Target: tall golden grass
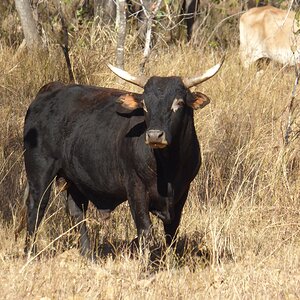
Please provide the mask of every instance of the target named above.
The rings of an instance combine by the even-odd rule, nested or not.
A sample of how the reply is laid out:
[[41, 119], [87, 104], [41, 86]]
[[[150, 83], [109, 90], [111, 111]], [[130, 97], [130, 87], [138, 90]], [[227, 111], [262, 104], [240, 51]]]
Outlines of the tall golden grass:
[[[7, 299], [210, 299], [271, 299], [300, 299], [300, 187], [299, 138], [285, 146], [284, 133], [287, 120], [287, 109], [295, 76], [293, 70], [282, 70], [277, 66], [269, 66], [261, 78], [255, 76], [255, 69], [245, 70], [240, 66], [237, 46], [230, 49], [220, 72], [212, 79], [194, 89], [207, 94], [212, 100], [210, 105], [195, 113], [196, 127], [202, 149], [203, 162], [200, 172], [194, 181], [184, 210], [180, 227], [177, 254], [169, 249], [153, 258], [153, 253], [131, 255], [130, 242], [135, 236], [135, 229], [126, 203], [117, 208], [110, 220], [102, 222], [92, 206], [87, 217], [92, 240], [99, 253], [97, 262], [90, 262], [80, 256], [77, 249], [77, 234], [69, 230], [71, 224], [64, 210], [65, 200], [64, 195], [54, 195], [38, 235], [38, 249], [42, 251], [38, 257], [29, 259], [23, 257], [24, 230], [16, 241], [13, 234], [20, 221], [25, 178], [22, 156], [22, 128], [26, 109], [41, 86], [50, 81], [57, 80], [68, 81], [65, 64], [60, 48], [52, 47], [47, 55], [22, 54], [16, 57], [13, 50], [2, 45], [0, 55], [0, 142], [0, 298]], [[120, 83], [104, 64], [113, 61], [115, 41], [111, 33], [103, 31], [100, 35], [96, 33], [80, 37], [78, 45], [70, 51], [77, 82], [140, 91], [128, 83]], [[153, 51], [147, 70], [149, 75], [189, 75], [204, 70], [217, 62], [222, 55], [218, 51], [210, 50], [203, 51], [185, 44], [174, 46], [164, 46]], [[126, 52], [126, 70], [138, 73], [142, 52], [129, 36]], [[154, 226], [158, 240], [163, 240], [162, 224], [153, 217]], [[296, 97], [297, 107], [293, 116], [299, 125], [299, 92]]]

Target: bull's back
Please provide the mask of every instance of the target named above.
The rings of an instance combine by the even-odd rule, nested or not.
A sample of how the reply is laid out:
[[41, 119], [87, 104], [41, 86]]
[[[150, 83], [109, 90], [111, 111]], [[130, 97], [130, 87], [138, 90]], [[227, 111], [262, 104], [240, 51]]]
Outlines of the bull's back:
[[[103, 111], [103, 117], [97, 119], [104, 120], [107, 113], [106, 111], [108, 107], [112, 107], [115, 99], [122, 94], [122, 91], [94, 87], [90, 86], [72, 85], [67, 86], [57, 82], [45, 85], [41, 88], [36, 97], [29, 107], [26, 115], [24, 127], [24, 145], [26, 151], [40, 150], [54, 156], [62, 156], [62, 150], [65, 146], [66, 141], [72, 134], [76, 140], [76, 134], [80, 134], [78, 127], [85, 127], [90, 122], [97, 118], [97, 114], [101, 115], [100, 111]], [[112, 112], [108, 112], [112, 116]]]
[[36, 97], [29, 107], [25, 119], [25, 130], [29, 127], [34, 126], [46, 129], [45, 127], [57, 128], [68, 125], [78, 119], [86, 113], [90, 113], [97, 109], [105, 109], [106, 106], [112, 105], [113, 101], [126, 92], [112, 89], [93, 87], [94, 86], [72, 85], [65, 85], [59, 82], [54, 82], [45, 85], [40, 89]]

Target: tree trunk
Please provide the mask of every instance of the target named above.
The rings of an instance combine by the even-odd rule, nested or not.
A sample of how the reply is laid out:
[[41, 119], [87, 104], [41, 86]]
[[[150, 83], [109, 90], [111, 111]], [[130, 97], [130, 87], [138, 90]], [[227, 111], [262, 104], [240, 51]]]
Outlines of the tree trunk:
[[116, 5], [114, 0], [94, 0], [94, 19], [96, 23], [100, 23], [100, 25], [105, 24], [113, 23], [116, 17]]
[[145, 67], [145, 65], [149, 59], [150, 54], [150, 50], [152, 33], [152, 28], [153, 20], [155, 17], [160, 7], [162, 0], [157, 0], [156, 2], [152, 3], [148, 1], [143, 1], [141, 0], [142, 7], [145, 15], [146, 17], [146, 33], [144, 51], [143, 55], [143, 59], [140, 65], [140, 69], [141, 73], [144, 73]]
[[40, 36], [39, 36], [35, 21], [34, 20], [32, 10], [30, 6], [29, 0], [15, 0], [16, 9], [17, 9], [20, 19], [25, 39], [27, 48], [29, 49], [38, 48], [42, 48], [42, 41]]
[[197, 12], [199, 4], [199, 1], [197, 0], [185, 0], [183, 4], [183, 12], [185, 16], [184, 18], [185, 18], [187, 29], [187, 41], [190, 41], [192, 37], [193, 30], [193, 26], [195, 22], [195, 19]]
[[118, 35], [117, 39], [116, 60], [116, 66], [122, 69], [124, 69], [124, 47], [126, 35], [126, 0], [117, 0], [117, 15], [116, 24]]
[[63, 51], [65, 58], [68, 70], [70, 84], [75, 82], [74, 74], [73, 71], [69, 54], [69, 47], [68, 28], [67, 22], [65, 16], [65, 15], [61, 6], [61, 1], [57, 0], [58, 11], [59, 13], [61, 23], [61, 27], [60, 38], [58, 38], [58, 41]]

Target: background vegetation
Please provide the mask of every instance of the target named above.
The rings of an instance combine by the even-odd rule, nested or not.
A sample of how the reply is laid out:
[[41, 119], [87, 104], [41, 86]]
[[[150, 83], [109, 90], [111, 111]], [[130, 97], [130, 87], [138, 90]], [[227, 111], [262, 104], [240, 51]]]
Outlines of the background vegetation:
[[[0, 42], [0, 237], [0, 299], [204, 299], [229, 298], [300, 299], [300, 194], [299, 131], [299, 92], [296, 93], [293, 130], [293, 137], [288, 145], [283, 142], [288, 116], [287, 110], [295, 78], [294, 70], [271, 64], [259, 80], [255, 75], [255, 67], [247, 71], [241, 67], [238, 55], [238, 16], [223, 22], [217, 30], [212, 27], [234, 11], [240, 11], [239, 1], [211, 1], [206, 20], [198, 29], [199, 36], [187, 44], [185, 37], [185, 28], [176, 27], [180, 35], [170, 41], [161, 28], [145, 72], [151, 75], [190, 75], [203, 70], [218, 62], [222, 54], [221, 48], [227, 50], [226, 60], [220, 72], [212, 79], [194, 89], [205, 93], [212, 99], [211, 104], [195, 114], [197, 132], [202, 146], [203, 164], [197, 177], [194, 181], [183, 214], [176, 253], [169, 249], [162, 255], [159, 241], [163, 241], [162, 225], [155, 217], [153, 220], [158, 239], [157, 249], [145, 255], [132, 254], [129, 243], [135, 236], [135, 228], [126, 203], [117, 208], [108, 221], [102, 221], [97, 211], [90, 206], [88, 221], [92, 239], [99, 259], [92, 263], [81, 257], [77, 250], [77, 235], [69, 229], [71, 224], [65, 212], [65, 196], [53, 193], [53, 198], [38, 236], [38, 248], [43, 251], [38, 257], [29, 260], [23, 257], [24, 230], [16, 241], [14, 233], [20, 222], [25, 178], [22, 154], [22, 134], [24, 117], [28, 106], [41, 86], [56, 79], [68, 83], [68, 73], [63, 55], [55, 35], [47, 34], [51, 39], [45, 53], [16, 52], [23, 39], [19, 22], [12, 2], [8, 1], [3, 13]], [[92, 21], [80, 21], [80, 14], [75, 14], [70, 29], [70, 53], [76, 82], [81, 83], [141, 91], [127, 83], [120, 83], [106, 66], [105, 62], [114, 62], [115, 55], [116, 35], [113, 25], [97, 26]], [[129, 26], [125, 48], [125, 70], [137, 74], [143, 54], [142, 46], [136, 39], [136, 32]], [[221, 5], [225, 14], [218, 14]], [[47, 28], [47, 20], [42, 24]]]

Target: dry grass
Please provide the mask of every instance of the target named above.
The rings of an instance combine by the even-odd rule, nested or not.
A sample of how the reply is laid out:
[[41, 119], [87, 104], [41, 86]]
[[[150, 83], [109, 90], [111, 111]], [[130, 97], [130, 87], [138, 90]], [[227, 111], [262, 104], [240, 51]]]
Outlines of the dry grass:
[[[22, 160], [22, 125], [26, 109], [40, 87], [48, 81], [60, 79], [67, 82], [67, 74], [62, 56], [59, 49], [51, 49], [49, 56], [36, 57], [24, 54], [14, 59], [12, 50], [2, 47], [0, 54], [1, 75], [0, 80], [0, 239], [0, 298], [7, 299], [212, 299], [220, 298], [242, 299], [300, 299], [300, 184], [299, 139], [285, 147], [283, 141], [283, 130], [287, 119], [286, 110], [294, 79], [293, 71], [282, 71], [276, 66], [269, 67], [262, 78], [256, 79], [254, 70], [245, 71], [240, 67], [236, 48], [230, 50], [223, 68], [217, 76], [196, 89], [206, 93], [212, 98], [211, 105], [195, 113], [196, 125], [202, 147], [203, 163], [201, 170], [193, 184], [184, 211], [180, 229], [177, 255], [169, 249], [165, 255], [158, 255], [154, 261], [149, 255], [130, 257], [129, 244], [136, 234], [127, 204], [120, 206], [108, 222], [100, 222], [94, 209], [90, 210], [89, 225], [93, 242], [100, 251], [98, 261], [94, 263], [87, 261], [79, 255], [76, 248], [77, 238], [73, 231], [69, 231], [70, 223], [64, 211], [64, 196], [54, 197], [38, 236], [39, 249], [45, 249], [38, 258], [29, 261], [22, 256], [24, 234], [15, 242], [14, 231], [18, 224], [24, 179], [24, 172]], [[104, 65], [105, 60], [113, 61], [114, 42], [106, 43], [107, 36], [100, 38], [95, 35], [72, 50], [72, 58], [75, 64], [75, 76], [79, 82], [135, 90], [129, 83], [120, 84]], [[189, 75], [212, 65], [220, 58], [221, 54], [179, 45], [175, 47], [163, 48], [152, 55], [148, 70], [149, 75]], [[129, 40], [126, 69], [137, 73], [142, 51], [134, 48]], [[158, 239], [163, 240], [161, 223], [153, 217]], [[299, 109], [299, 95], [296, 99]]]

